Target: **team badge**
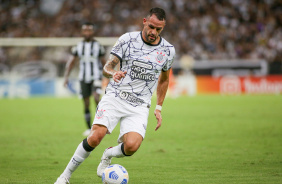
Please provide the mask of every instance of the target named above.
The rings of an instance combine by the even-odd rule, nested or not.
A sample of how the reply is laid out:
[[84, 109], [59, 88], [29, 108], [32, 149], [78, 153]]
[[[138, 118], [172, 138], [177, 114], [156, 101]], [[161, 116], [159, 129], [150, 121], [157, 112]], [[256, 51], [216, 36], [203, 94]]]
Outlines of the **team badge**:
[[162, 63], [164, 59], [165, 53], [159, 52], [157, 52], [157, 55], [156, 60], [158, 63]]
[[99, 119], [103, 118], [104, 116], [104, 114], [102, 114], [106, 111], [102, 109], [100, 110], [98, 110], [96, 114], [96, 118]]

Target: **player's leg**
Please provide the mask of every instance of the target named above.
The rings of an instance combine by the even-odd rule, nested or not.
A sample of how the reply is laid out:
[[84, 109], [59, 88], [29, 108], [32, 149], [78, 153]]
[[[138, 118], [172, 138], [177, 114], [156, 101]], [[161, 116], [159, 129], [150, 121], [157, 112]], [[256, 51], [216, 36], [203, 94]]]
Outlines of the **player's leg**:
[[93, 94], [94, 99], [96, 106], [97, 106], [100, 100], [100, 93], [99, 93], [96, 91], [94, 91]]
[[84, 110], [84, 116], [87, 127], [87, 130], [84, 132], [83, 133], [84, 136], [88, 136], [90, 132], [91, 128], [91, 120], [90, 103], [90, 99], [92, 88], [92, 83], [86, 83], [82, 81], [80, 82], [81, 88], [81, 94], [83, 98]]
[[132, 108], [132, 106], [126, 106], [126, 105], [122, 107], [126, 111], [128, 111], [129, 116], [121, 118], [120, 135], [118, 141], [120, 144], [114, 147], [107, 148], [104, 152], [102, 156], [101, 161], [97, 169], [97, 175], [101, 177], [103, 172], [107, 166], [109, 166], [113, 157], [122, 158], [120, 157], [130, 156], [134, 154], [139, 148], [145, 136], [146, 129], [148, 120], [149, 109], [147, 108], [142, 107], [138, 108]]
[[84, 115], [88, 130], [89, 129], [91, 129], [91, 119], [90, 106], [89, 108], [90, 104], [90, 97], [85, 97], [84, 99], [83, 97], [84, 109]]
[[66, 168], [61, 176], [60, 176], [55, 184], [61, 184], [59, 183], [67, 184], [69, 179], [74, 171], [79, 167], [79, 166], [90, 154], [93, 149], [99, 145], [103, 138], [107, 133], [111, 133], [117, 124], [120, 118], [118, 115], [117, 108], [115, 105], [113, 98], [107, 98], [105, 95], [101, 101], [100, 101], [93, 124], [90, 135], [80, 143], [78, 147]]
[[102, 84], [101, 80], [95, 80], [93, 83], [93, 88], [92, 92], [93, 90], [93, 95], [96, 106], [97, 106], [100, 100], [100, 98], [102, 91]]
[[93, 125], [93, 126], [91, 130], [91, 134], [79, 144], [75, 152], [67, 166], [64, 171], [60, 176], [55, 183], [56, 184], [65, 184], [69, 183], [69, 180], [72, 174], [81, 164], [90, 154], [94, 149], [94, 148], [98, 146], [103, 138], [106, 134], [108, 130], [105, 126], [101, 125]]
[[118, 145], [114, 147], [110, 147], [105, 150], [102, 156], [100, 164], [98, 166], [97, 170], [97, 174], [100, 178], [101, 177], [104, 170], [111, 164], [111, 160], [113, 157], [120, 158], [133, 155], [139, 148], [143, 140], [143, 138], [139, 133], [135, 132], [127, 132], [123, 137], [123, 142]]
[[101, 92], [101, 88], [94, 86], [93, 87], [93, 96], [96, 107], [97, 107], [100, 100]]
[[122, 139], [122, 143], [121, 143], [118, 145], [117, 146], [106, 149], [105, 156], [109, 158], [115, 157], [120, 158], [126, 156], [130, 156], [134, 154], [139, 148], [140, 147], [143, 140], [143, 138], [139, 133], [135, 132], [129, 132], [125, 134]]
[[142, 142], [145, 137], [147, 125], [148, 124], [149, 108], [141, 106], [138, 107], [130, 108], [130, 106], [127, 110], [131, 113], [127, 117], [122, 119], [121, 122], [120, 129], [120, 133], [119, 137], [118, 142], [122, 142], [124, 145], [123, 144], [124, 149], [123, 150], [125, 155], [133, 155], [139, 148]]
[[90, 147], [94, 147], [94, 148], [98, 146], [106, 134], [107, 134], [108, 130], [106, 126], [98, 124], [94, 124], [92, 127], [90, 135], [87, 138], [87, 143], [88, 143]]
[[143, 138], [139, 133], [135, 132], [128, 132], [130, 133], [126, 133], [123, 137], [123, 143], [122, 148], [124, 149], [121, 149], [124, 155], [126, 156], [130, 156], [134, 154], [139, 148], [140, 147], [143, 140]]

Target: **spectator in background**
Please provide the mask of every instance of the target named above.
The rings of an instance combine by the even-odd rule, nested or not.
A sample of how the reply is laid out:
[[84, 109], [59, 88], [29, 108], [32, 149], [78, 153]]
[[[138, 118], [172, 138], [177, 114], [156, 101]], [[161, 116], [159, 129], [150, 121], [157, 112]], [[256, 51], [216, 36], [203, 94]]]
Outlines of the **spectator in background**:
[[[74, 37], [79, 36], [81, 20], [90, 20], [96, 24], [96, 36], [120, 36], [123, 32], [139, 30], [141, 25], [136, 20], [150, 7], [156, 6], [163, 7], [171, 15], [167, 21], [167, 28], [162, 34], [171, 41], [172, 39], [180, 58], [183, 54], [188, 54], [198, 60], [225, 59], [264, 59], [270, 62], [277, 60], [281, 60], [282, 54], [281, 6], [278, 0], [251, 0], [247, 1], [241, 0], [193, 0], [189, 1], [183, 0], [159, 0], [145, 1], [133, 0], [129, 1], [125, 0], [93, 0], [74, 1], [70, 0], [66, 1], [51, 1], [58, 4], [55, 12], [46, 12], [46, 5], [45, 1], [28, 0], [24, 1], [8, 1], [0, 0], [0, 37]], [[132, 19], [128, 19], [129, 15]]]

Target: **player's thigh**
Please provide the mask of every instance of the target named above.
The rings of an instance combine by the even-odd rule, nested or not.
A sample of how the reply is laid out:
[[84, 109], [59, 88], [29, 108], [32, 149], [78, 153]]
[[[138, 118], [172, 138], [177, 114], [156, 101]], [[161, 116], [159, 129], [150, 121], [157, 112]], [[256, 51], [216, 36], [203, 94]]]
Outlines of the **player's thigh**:
[[109, 135], [112, 132], [120, 120], [121, 116], [121, 114], [118, 110], [122, 108], [122, 107], [115, 103], [115, 99], [116, 98], [112, 97], [103, 96], [97, 107], [96, 114], [93, 122], [93, 126], [96, 125], [102, 125], [106, 127], [107, 127]]
[[119, 137], [118, 142], [123, 142], [123, 137], [124, 135], [129, 133], [130, 132], [134, 132], [139, 134], [142, 138], [142, 141], [145, 137], [148, 122], [149, 110], [149, 109], [145, 107], [131, 107], [131, 114], [121, 119], [120, 126], [120, 133]]
[[108, 128], [102, 125], [93, 125], [91, 131], [90, 135], [87, 138], [87, 140], [90, 146], [94, 147], [98, 146], [106, 134], [108, 130], [106, 129]]

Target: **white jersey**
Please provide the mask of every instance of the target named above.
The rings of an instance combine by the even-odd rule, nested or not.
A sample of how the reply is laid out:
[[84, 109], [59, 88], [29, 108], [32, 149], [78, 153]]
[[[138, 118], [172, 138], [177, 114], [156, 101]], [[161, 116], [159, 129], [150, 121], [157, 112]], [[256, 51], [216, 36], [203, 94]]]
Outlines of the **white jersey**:
[[149, 44], [145, 42], [142, 37], [142, 32], [130, 32], [123, 35], [119, 38], [117, 42], [112, 49], [111, 53], [119, 58], [121, 62], [120, 65], [120, 71], [128, 71], [124, 79], [123, 77], [119, 83], [117, 83], [112, 80], [108, 85], [106, 89], [106, 94], [116, 96], [126, 101], [130, 104], [134, 106], [144, 105], [149, 107], [151, 103], [151, 99], [152, 95], [156, 89], [158, 83], [158, 79], [162, 71], [166, 71], [170, 69], [174, 59], [175, 53], [174, 46], [161, 37], [159, 43], [155, 45]]
[[105, 50], [103, 46], [99, 44], [100, 43], [94, 40], [93, 40], [88, 42], [84, 41], [79, 42], [77, 45], [72, 48], [72, 53], [74, 56], [78, 56], [80, 58], [79, 71], [79, 80], [88, 83], [92, 82], [93, 80], [97, 80], [101, 79], [102, 75], [102, 64], [100, 60], [99, 61], [99, 57], [104, 55], [105, 54]]

